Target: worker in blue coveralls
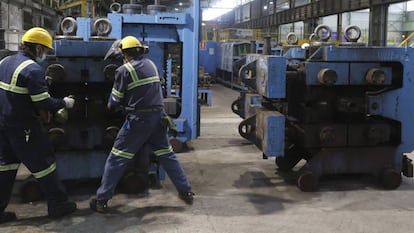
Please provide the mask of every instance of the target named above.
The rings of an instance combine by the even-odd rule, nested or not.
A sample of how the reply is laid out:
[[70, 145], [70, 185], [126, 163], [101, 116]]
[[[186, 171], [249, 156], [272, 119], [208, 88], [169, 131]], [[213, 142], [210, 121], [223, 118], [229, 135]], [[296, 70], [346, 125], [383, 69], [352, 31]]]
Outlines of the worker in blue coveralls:
[[20, 163], [24, 164], [38, 181], [43, 189], [48, 204], [48, 217], [53, 218], [58, 218], [71, 213], [77, 209], [76, 203], [69, 201], [65, 188], [58, 178], [52, 148], [48, 138], [48, 134], [39, 118], [39, 111], [56, 111], [63, 108], [73, 108], [75, 101], [71, 96], [60, 99], [50, 98], [45, 78], [45, 71], [39, 64], [44, 61], [48, 52], [52, 48], [52, 38], [48, 31], [42, 28], [34, 27], [27, 31], [22, 38], [21, 50], [17, 54], [6, 57], [0, 61], [0, 182], [1, 186], [0, 193], [0, 223], [16, 220], [16, 213], [5, 211], [10, 199], [15, 179]]
[[[126, 118], [121, 128], [118, 133], [113, 146], [106, 161], [105, 167], [100, 186], [97, 191], [96, 198], [91, 199], [90, 204], [90, 208], [97, 212], [103, 213], [107, 212], [108, 204], [108, 200], [112, 198], [116, 187], [128, 165], [134, 157], [137, 152], [144, 148], [149, 148], [155, 155], [158, 162], [164, 169], [177, 190], [179, 198], [188, 204], [192, 204], [194, 194], [191, 189], [191, 186], [169, 142], [167, 129], [163, 123], [163, 119], [167, 116], [164, 109], [162, 91], [159, 74], [156, 66], [151, 60], [143, 57], [146, 49], [137, 38], [130, 36], [126, 36], [120, 41], [118, 50], [121, 50], [124, 61], [124, 65], [120, 66], [116, 71], [114, 84], [108, 102], [108, 108], [113, 109], [122, 105], [126, 112]], [[136, 155], [139, 156], [149, 156], [147, 155]]]

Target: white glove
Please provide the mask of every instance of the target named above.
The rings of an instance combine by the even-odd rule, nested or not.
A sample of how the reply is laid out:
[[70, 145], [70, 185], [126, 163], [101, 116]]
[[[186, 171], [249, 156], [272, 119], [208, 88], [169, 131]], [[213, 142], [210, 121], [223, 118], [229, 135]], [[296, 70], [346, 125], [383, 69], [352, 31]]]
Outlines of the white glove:
[[64, 97], [63, 100], [65, 103], [65, 108], [69, 109], [73, 108], [73, 107], [75, 103], [75, 99], [71, 97]]

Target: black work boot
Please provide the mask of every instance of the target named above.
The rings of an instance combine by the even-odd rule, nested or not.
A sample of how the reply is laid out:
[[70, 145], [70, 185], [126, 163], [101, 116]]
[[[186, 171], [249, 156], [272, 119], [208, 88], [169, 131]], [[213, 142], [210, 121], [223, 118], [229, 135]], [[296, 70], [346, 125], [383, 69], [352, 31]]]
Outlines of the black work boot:
[[192, 192], [189, 192], [185, 193], [179, 193], [179, 195], [178, 195], [180, 199], [184, 201], [186, 204], [191, 205], [193, 204], [194, 196], [195, 194]]
[[13, 221], [17, 219], [16, 214], [13, 212], [1, 212], [0, 215], [0, 224]]
[[90, 208], [94, 211], [100, 213], [106, 213], [108, 208], [107, 201], [108, 200], [98, 200], [95, 198], [93, 198], [90, 202]]
[[53, 204], [53, 205], [48, 207], [48, 217], [54, 219], [56, 219], [72, 213], [77, 209], [77, 206], [75, 202], [66, 201], [64, 202]]

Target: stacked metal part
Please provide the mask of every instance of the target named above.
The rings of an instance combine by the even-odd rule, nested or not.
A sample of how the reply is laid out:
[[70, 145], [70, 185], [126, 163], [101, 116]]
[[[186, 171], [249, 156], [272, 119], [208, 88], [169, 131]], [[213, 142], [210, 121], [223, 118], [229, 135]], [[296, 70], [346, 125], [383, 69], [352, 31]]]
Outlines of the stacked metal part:
[[204, 72], [204, 68], [203, 67], [199, 67], [198, 85], [199, 87], [206, 88], [210, 88], [211, 86], [211, 77], [208, 73]]
[[[203, 67], [199, 67], [198, 78], [198, 87], [203, 88], [211, 88], [212, 80], [212, 78], [210, 74], [205, 72]], [[176, 73], [172, 73], [172, 89], [180, 89], [181, 85], [181, 74], [178, 72], [174, 72]]]
[[291, 171], [303, 159], [307, 161], [296, 174], [298, 187], [304, 191], [317, 190], [319, 177], [328, 174], [371, 174], [378, 178], [385, 189], [394, 189], [400, 186], [402, 173], [407, 176], [413, 176], [411, 161], [404, 154], [414, 150], [413, 136], [414, 124], [411, 119], [413, 112], [411, 102], [414, 92], [410, 74], [412, 69], [410, 62], [414, 57], [414, 50], [409, 48], [389, 48], [369, 47], [357, 42], [360, 35], [359, 27], [354, 26], [348, 27], [345, 31], [347, 41], [338, 46], [328, 40], [331, 34], [329, 27], [321, 25], [314, 30], [318, 40], [305, 48], [295, 47], [287, 49], [283, 56], [276, 56], [252, 54], [247, 56], [246, 63], [240, 70], [239, 77], [250, 90], [241, 94], [240, 98], [233, 103], [233, 111], [245, 119], [239, 126], [240, 135], [253, 142], [262, 150], [264, 158], [276, 157], [276, 163], [281, 171]]

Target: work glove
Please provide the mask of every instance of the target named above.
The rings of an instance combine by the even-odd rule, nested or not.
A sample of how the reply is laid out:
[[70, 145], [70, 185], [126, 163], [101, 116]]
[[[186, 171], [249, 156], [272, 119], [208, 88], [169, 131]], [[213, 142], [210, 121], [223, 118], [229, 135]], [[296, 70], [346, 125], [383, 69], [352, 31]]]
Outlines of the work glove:
[[64, 124], [68, 121], [69, 114], [67, 109], [63, 108], [61, 109], [59, 109], [54, 115], [54, 120], [59, 123]]
[[74, 107], [75, 101], [74, 97], [72, 96], [67, 96], [69, 97], [64, 97], [63, 100], [65, 103], [65, 108], [70, 109]]
[[164, 128], [169, 129], [169, 131], [173, 137], [177, 137], [178, 135], [178, 131], [176, 127], [176, 126], [173, 121], [169, 116], [166, 116], [161, 119], [161, 123]]

